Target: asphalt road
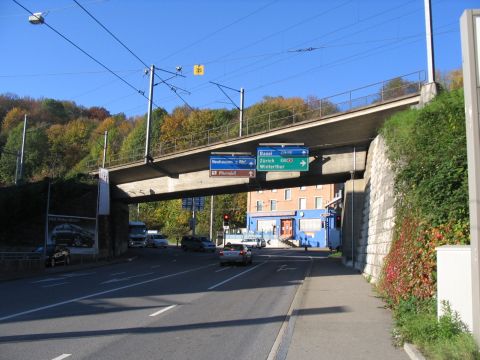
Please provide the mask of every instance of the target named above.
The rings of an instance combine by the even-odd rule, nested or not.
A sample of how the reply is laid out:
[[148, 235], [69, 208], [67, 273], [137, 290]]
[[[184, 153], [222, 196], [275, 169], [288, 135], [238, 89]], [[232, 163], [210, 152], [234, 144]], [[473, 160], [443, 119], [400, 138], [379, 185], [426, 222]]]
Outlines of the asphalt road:
[[216, 254], [183, 252], [176, 248], [164, 249], [135, 249], [129, 262], [62, 273], [51, 273], [44, 276], [0, 283], [0, 359], [44, 359], [48, 360], [75, 359], [263, 359], [267, 358], [297, 289], [311, 263], [311, 253], [291, 250], [268, 249], [254, 250], [253, 265], [220, 267]]

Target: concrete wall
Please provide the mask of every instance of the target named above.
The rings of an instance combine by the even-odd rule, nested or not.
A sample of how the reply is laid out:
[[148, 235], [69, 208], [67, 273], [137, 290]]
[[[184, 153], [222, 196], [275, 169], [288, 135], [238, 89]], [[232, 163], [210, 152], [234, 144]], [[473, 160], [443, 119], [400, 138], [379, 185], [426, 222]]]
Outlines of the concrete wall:
[[[344, 191], [344, 200], [342, 218], [342, 226], [341, 231], [343, 259], [347, 266], [352, 266], [352, 255], [354, 263], [358, 256], [356, 252], [361, 228], [362, 212], [364, 204], [364, 193], [365, 183], [363, 179], [355, 179], [355, 180], [346, 181]], [[352, 245], [353, 247], [353, 254], [352, 251]]]
[[395, 220], [394, 205], [394, 175], [391, 169], [391, 165], [386, 155], [387, 148], [383, 139], [378, 135], [371, 144], [368, 153], [366, 168], [364, 175], [365, 186], [364, 193], [365, 194], [361, 219], [361, 228], [358, 240], [356, 243], [356, 258], [354, 266], [374, 283], [378, 282], [384, 259], [388, 252], [392, 241]]

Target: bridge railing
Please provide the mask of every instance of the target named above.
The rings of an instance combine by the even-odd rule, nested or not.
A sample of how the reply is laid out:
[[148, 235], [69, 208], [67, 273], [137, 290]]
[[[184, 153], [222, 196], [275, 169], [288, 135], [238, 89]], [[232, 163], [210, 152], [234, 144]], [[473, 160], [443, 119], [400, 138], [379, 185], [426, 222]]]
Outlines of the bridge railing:
[[[253, 117], [248, 117], [248, 111], [242, 127], [242, 137], [256, 134], [269, 132], [301, 122], [321, 119], [333, 115], [387, 102], [420, 92], [421, 88], [425, 81], [425, 71], [419, 71], [386, 80], [320, 99], [314, 99], [301, 106], [282, 109]], [[161, 142], [157, 147], [153, 148], [150, 155], [155, 158], [182, 151], [201, 147], [239, 138], [239, 120], [234, 120], [222, 126]], [[129, 154], [111, 156], [106, 163], [106, 167], [134, 163], [144, 159], [144, 147], [132, 150]], [[87, 163], [87, 168], [91, 171], [96, 169], [100, 164], [99, 160]]]

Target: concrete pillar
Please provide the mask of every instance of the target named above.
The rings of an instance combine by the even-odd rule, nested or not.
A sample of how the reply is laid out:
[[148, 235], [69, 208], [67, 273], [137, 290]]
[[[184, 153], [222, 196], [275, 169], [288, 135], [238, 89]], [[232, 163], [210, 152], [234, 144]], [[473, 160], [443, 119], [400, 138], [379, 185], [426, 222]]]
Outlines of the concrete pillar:
[[[345, 183], [345, 188], [344, 203], [342, 219], [342, 248], [343, 258], [346, 265], [352, 266], [352, 254], [354, 264], [358, 256], [356, 252], [361, 228], [361, 222], [364, 203], [364, 195], [365, 181], [362, 179], [355, 179], [354, 181], [350, 180]], [[352, 202], [353, 204], [353, 219], [352, 216]], [[353, 255], [352, 252], [352, 244], [353, 246]], [[352, 195], [352, 190], [353, 192], [353, 198]]]

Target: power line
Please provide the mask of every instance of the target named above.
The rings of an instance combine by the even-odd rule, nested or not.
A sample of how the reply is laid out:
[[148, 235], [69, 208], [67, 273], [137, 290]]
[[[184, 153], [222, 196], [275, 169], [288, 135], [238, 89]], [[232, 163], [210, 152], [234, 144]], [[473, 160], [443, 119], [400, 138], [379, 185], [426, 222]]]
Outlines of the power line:
[[[76, 0], [72, 0], [86, 13], [99, 25], [110, 35], [128, 51], [132, 55], [141, 63], [147, 68], [149, 68], [149, 66], [115, 35], [105, 26], [91, 13]], [[190, 107], [190, 105], [178, 94], [175, 86], [168, 83], [164, 80], [157, 74], [154, 75], [159, 78], [161, 82], [168, 86], [186, 105]], [[174, 75], [174, 77], [178, 76], [185, 77], [184, 75], [176, 73], [166, 70], [160, 68], [156, 68], [159, 70], [164, 72], [169, 73]]]
[[[95, 62], [105, 69], [120, 80], [125, 84], [136, 91], [141, 95], [148, 100], [148, 99], [143, 92], [136, 88], [134, 86], [119, 75], [94, 57], [77, 45], [72, 41], [64, 35], [44, 21], [43, 24], [53, 31], [57, 34], [88, 57]], [[35, 16], [38, 18], [34, 13], [21, 4], [16, 0], [11, 0], [15, 3], [22, 8], [27, 12], [33, 16]]]
[[231, 23], [224, 26], [214, 31], [182, 48], [161, 59], [160, 62], [170, 58], [179, 53], [202, 42], [216, 34], [252, 16], [270, 6], [278, 1], [279, 0], [275, 0], [262, 6], [256, 10], [236, 20]]
[[[392, 7], [361, 20], [359, 22], [341, 27], [321, 35], [311, 40], [302, 42], [297, 46], [301, 46], [309, 43], [313, 40], [317, 40], [357, 25], [361, 22], [369, 21], [375, 18], [382, 16], [387, 13], [397, 10], [399, 8], [404, 6], [405, 4]], [[300, 25], [312, 19], [318, 17], [321, 13], [281, 30], [271, 34], [251, 44], [236, 50], [236, 51], [250, 47], [279, 33], [284, 32]], [[363, 29], [360, 31], [356, 30], [356, 34], [395, 20], [412, 14], [418, 11], [418, 9], [389, 19]], [[291, 52], [287, 58], [283, 58], [248, 71], [251, 72], [262, 69], [290, 58], [290, 56], [297, 56], [301, 54], [297, 52]], [[243, 76], [245, 74], [244, 69], [251, 67], [265, 59], [260, 60], [236, 69], [236, 70], [231, 73], [237, 73], [241, 71]], [[203, 83], [191, 89], [192, 91], [202, 89], [207, 87], [209, 83]], [[222, 79], [226, 80], [241, 76], [239, 75], [223, 77], [222, 75], [214, 80]], [[331, 42], [351, 36], [347, 34], [341, 37], [331, 40]], [[410, 0], [406, 4], [416, 2], [416, 0]], [[325, 14], [332, 10], [331, 8], [321, 14]], [[221, 57], [216, 59], [223, 59]], [[347, 4], [348, 2], [342, 5], [340, 6]]]

